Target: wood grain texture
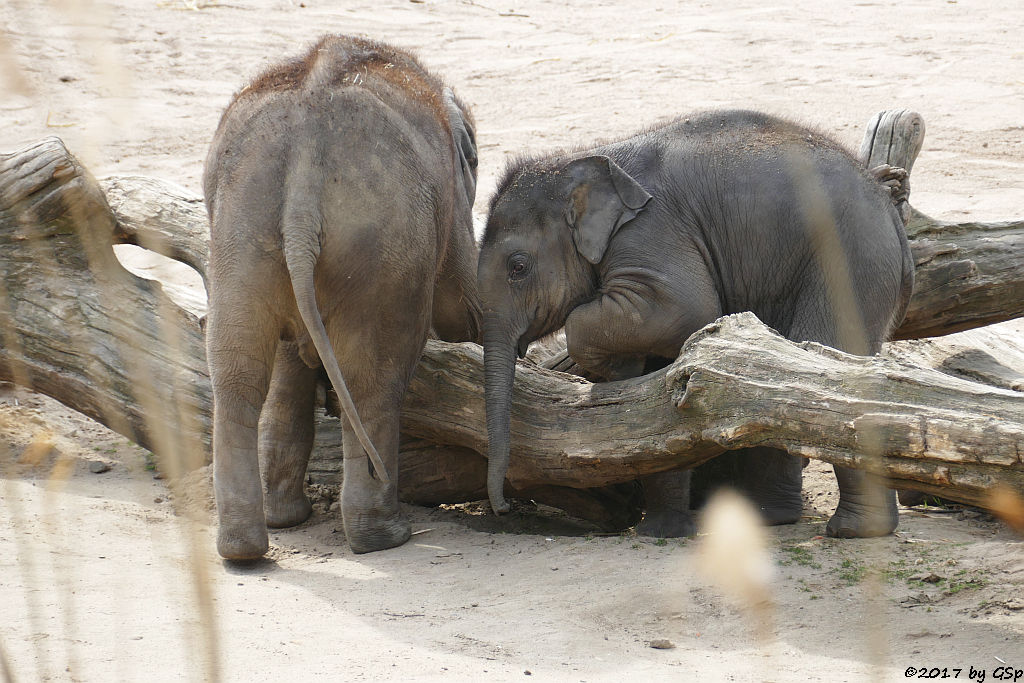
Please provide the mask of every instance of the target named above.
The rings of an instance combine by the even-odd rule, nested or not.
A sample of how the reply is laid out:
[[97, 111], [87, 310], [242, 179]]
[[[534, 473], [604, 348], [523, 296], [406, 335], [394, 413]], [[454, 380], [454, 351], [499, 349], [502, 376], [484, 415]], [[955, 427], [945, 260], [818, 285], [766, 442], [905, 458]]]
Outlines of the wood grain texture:
[[184, 188], [164, 180], [142, 176], [114, 176], [99, 180], [99, 185], [117, 221], [115, 235], [116, 243], [133, 244], [186, 264], [198, 272], [205, 283], [208, 263], [209, 243], [208, 221], [203, 199], [192, 194]]
[[[830, 463], [885, 473], [896, 485], [925, 490], [982, 506], [991, 490], [1001, 484], [1024, 492], [1024, 397], [1020, 392], [988, 386], [887, 358], [853, 356], [813, 343], [792, 343], [762, 324], [754, 315], [747, 313], [724, 317], [689, 338], [675, 363], [659, 372], [622, 382], [596, 384], [519, 361], [512, 401], [512, 453], [508, 482], [520, 488], [543, 484], [595, 486], [611, 484], [670, 469], [692, 467], [724, 451], [754, 446], [771, 446]], [[407, 433], [481, 452], [487, 446], [482, 395], [471, 388], [483, 382], [482, 353], [477, 345], [431, 342], [405, 402], [402, 427]]]
[[119, 225], [97, 183], [56, 138], [48, 138], [18, 152], [0, 156], [0, 252], [3, 262], [0, 301], [3, 341], [0, 351], [0, 376], [53, 397], [159, 454], [167, 457], [172, 471], [202, 463], [209, 448], [211, 398], [203, 338], [198, 319], [166, 298], [158, 283], [136, 277], [122, 267], [112, 248]]
[[[904, 197], [895, 203], [905, 224], [915, 262], [915, 289], [903, 323], [892, 334], [894, 341], [944, 335], [1024, 316], [1024, 220], [993, 223], [939, 221], [914, 210], [909, 203], [910, 177], [905, 182]], [[907, 110], [887, 110], [877, 114], [869, 121], [858, 156], [869, 169], [884, 164], [905, 169], [909, 173], [923, 144], [925, 129], [923, 118], [917, 113]]]
[[903, 322], [891, 337], [895, 340], [914, 339], [953, 333], [1015, 318], [1024, 315], [1024, 221], [1010, 221], [995, 223], [964, 222], [960, 223], [939, 222], [912, 210], [907, 228], [915, 264], [915, 289], [909, 308]]

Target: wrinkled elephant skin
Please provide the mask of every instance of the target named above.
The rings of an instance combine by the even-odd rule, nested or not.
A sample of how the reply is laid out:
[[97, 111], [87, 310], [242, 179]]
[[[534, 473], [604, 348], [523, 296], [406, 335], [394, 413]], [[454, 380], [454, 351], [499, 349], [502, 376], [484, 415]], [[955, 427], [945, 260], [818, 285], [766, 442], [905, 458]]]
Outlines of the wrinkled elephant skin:
[[300, 524], [312, 511], [302, 485], [313, 438], [313, 397], [321, 362], [342, 403], [345, 466], [341, 502], [346, 537], [353, 552], [381, 550], [406, 542], [411, 526], [400, 516], [397, 496], [399, 413], [402, 398], [430, 329], [447, 341], [475, 340], [480, 336], [471, 212], [476, 182], [476, 148], [473, 119], [465, 106], [410, 55], [381, 43], [341, 36], [325, 36], [307, 54], [269, 69], [236, 95], [221, 119], [205, 165], [204, 188], [211, 223], [210, 298], [207, 332], [208, 357], [214, 394], [214, 475], [219, 524], [218, 552], [230, 561], [259, 558], [268, 548], [267, 528]]
[[[509, 405], [516, 356], [531, 342], [564, 326], [570, 355], [585, 371], [607, 379], [625, 379], [676, 357], [686, 337], [721, 315], [749, 311], [790, 339], [815, 341], [856, 354], [874, 354], [903, 315], [913, 287], [913, 265], [902, 224], [886, 187], [847, 152], [826, 137], [783, 120], [750, 111], [720, 111], [694, 115], [610, 144], [518, 161], [508, 169], [492, 200], [477, 271], [483, 319], [489, 456], [488, 488], [494, 510], [508, 509], [501, 492], [509, 455]], [[795, 522], [801, 514], [801, 460], [780, 451], [755, 449], [724, 455], [718, 470], [736, 468], [731, 480], [753, 497], [769, 524]], [[882, 483], [859, 471], [835, 468], [842, 496], [826, 531], [835, 537], [889, 534], [896, 526], [895, 496]], [[647, 513], [639, 531], [656, 537], [692, 534], [690, 472], [644, 478]]]

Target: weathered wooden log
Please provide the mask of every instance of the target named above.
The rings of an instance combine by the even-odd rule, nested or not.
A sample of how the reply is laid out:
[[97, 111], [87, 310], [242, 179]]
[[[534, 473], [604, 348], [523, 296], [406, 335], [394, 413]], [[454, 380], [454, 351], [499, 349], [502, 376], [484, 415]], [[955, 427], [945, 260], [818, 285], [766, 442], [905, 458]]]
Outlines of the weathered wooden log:
[[[119, 225], [97, 183], [56, 138], [47, 138], [17, 153], [0, 155], [0, 251], [3, 263], [0, 285], [0, 378], [13, 381], [53, 397], [159, 454], [176, 456], [168, 461], [169, 471], [202, 464], [209, 447], [211, 401], [203, 338], [198, 319], [175, 305], [155, 282], [141, 279], [124, 270], [111, 249]], [[181, 239], [204, 232], [194, 226], [183, 226]]]
[[[909, 177], [895, 203], [905, 222], [915, 263], [915, 289], [905, 319], [892, 336], [893, 341], [942, 335], [983, 326], [1024, 315], [1024, 229], [1023, 220], [994, 223], [965, 222], [959, 223], [938, 221], [913, 209], [908, 202], [910, 184]], [[884, 164], [905, 169], [909, 174], [923, 143], [925, 127], [922, 117], [915, 112], [905, 110], [881, 111], [868, 124], [858, 156], [869, 169]]]
[[859, 160], [868, 168], [872, 169], [882, 165], [886, 165], [904, 169], [907, 175], [900, 191], [894, 197], [894, 202], [904, 223], [907, 223], [910, 212], [909, 198], [910, 190], [909, 176], [923, 144], [925, 129], [924, 120], [918, 113], [907, 110], [888, 110], [877, 113], [868, 123], [858, 155]]
[[[510, 484], [522, 488], [541, 483], [596, 487], [670, 469], [694, 466], [726, 450], [755, 446], [772, 446], [831, 463], [885, 473], [895, 485], [921, 489], [982, 506], [991, 490], [1000, 484], [1024, 492], [1024, 397], [1018, 392], [979, 384], [885, 358], [852, 356], [811, 342], [793, 344], [763, 325], [751, 313], [725, 317], [689, 338], [675, 363], [662, 371], [624, 382], [597, 384], [520, 361], [513, 396]], [[442, 441], [483, 453], [486, 437], [483, 400], [478, 388], [483, 379], [482, 354], [477, 345], [430, 342], [403, 409], [404, 431], [433, 442]]]
[[[400, 448], [399, 498], [406, 503], [430, 506], [486, 500], [486, 457], [468, 448], [439, 444], [403, 434]], [[639, 522], [642, 502], [639, 487], [628, 484], [581, 488], [550, 485], [540, 485], [517, 488], [510, 485], [506, 492], [508, 497], [530, 500], [566, 511], [573, 516], [592, 523], [605, 530], [615, 531], [631, 527]], [[308, 472], [311, 480], [317, 483], [336, 483], [342, 468], [341, 433], [339, 420], [321, 414], [316, 427], [316, 441]]]
[[1019, 317], [1024, 313], [1024, 221], [1010, 221], [998, 223], [980, 223], [974, 222], [948, 223], [937, 221], [912, 210], [907, 228], [916, 267], [916, 279], [913, 298], [904, 320], [892, 336], [893, 340], [913, 339], [957, 332]]
[[114, 176], [99, 180], [99, 185], [116, 219], [115, 242], [119, 244], [133, 244], [186, 264], [198, 272], [205, 283], [208, 262], [209, 240], [208, 221], [203, 199], [172, 183], [144, 176]]
[[[206, 218], [200, 201], [177, 188], [162, 188], [159, 181], [115, 178], [103, 182], [110, 204], [89, 176], [54, 138], [0, 159], [0, 242], [5, 248], [0, 313], [5, 318], [0, 356], [0, 378], [14, 380], [51, 395], [162, 455], [208, 450], [210, 393], [199, 322], [163, 298], [158, 285], [130, 276], [112, 256], [112, 243], [137, 243], [188, 263], [205, 276]], [[668, 399], [667, 371], [634, 382], [626, 397], [607, 392], [625, 389], [624, 385], [564, 384], [564, 375], [528, 369], [524, 373], [540, 372], [538, 403], [522, 402], [513, 415], [514, 439], [525, 451], [514, 453], [510, 482], [516, 493], [542, 492], [538, 499], [557, 506], [566, 489], [545, 489], [559, 483], [575, 488], [632, 480], [640, 474], [695, 464], [723, 450], [751, 444], [735, 434], [759, 434], [757, 443], [776, 445], [841, 464], [872, 467], [867, 455], [798, 440], [779, 444], [774, 438], [795, 439], [767, 410], [768, 393], [749, 426], [732, 426], [733, 437], [703, 438], [676, 434], [670, 449], [659, 426], [673, 420], [690, 424], [694, 415], [679, 413]], [[405, 497], [426, 502], [465, 500], [482, 492], [482, 457], [468, 455], [483, 451], [482, 374], [460, 384], [463, 363], [475, 369], [472, 345], [453, 346], [430, 343], [403, 412], [405, 431], [435, 444], [405, 450], [402, 462]], [[982, 475], [968, 464], [949, 465], [926, 450], [918, 455], [896, 454], [881, 462], [901, 485], [941, 489], [942, 495], [978, 502], [985, 484], [1016, 470], [1000, 455], [995, 466], [981, 458]], [[606, 397], [575, 427], [554, 423], [550, 433], [516, 432], [516, 425], [529, 425], [533, 415], [571, 388], [569, 396]], [[945, 310], [935, 330], [972, 324], [984, 318], [970, 312], [976, 298]], [[597, 518], [612, 519], [611, 505], [623, 495], [613, 489], [586, 500], [584, 506], [604, 508]], [[615, 425], [622, 432], [602, 449], [587, 445], [596, 425]], [[1019, 269], [1002, 270], [1011, 292], [1024, 280]], [[1019, 226], [1004, 243], [1020, 257], [1022, 246]], [[935, 261], [920, 261], [917, 280], [923, 281]], [[665, 394], [652, 416], [648, 404], [658, 392]], [[888, 153], [878, 161], [899, 165], [898, 154]], [[941, 286], [955, 292], [956, 279], [946, 277]], [[830, 436], [833, 432], [808, 430], [807, 438]], [[938, 230], [915, 239], [925, 246]], [[1010, 301], [1006, 319], [1021, 314]], [[147, 388], [140, 378], [155, 378], [154, 388]], [[766, 424], [780, 434], [773, 437], [760, 428]], [[978, 226], [984, 243], [989, 226]], [[907, 416], [880, 407], [881, 414]], [[778, 400], [800, 402], [797, 394]], [[960, 259], [975, 258], [961, 250]], [[913, 446], [908, 432], [902, 439]]]

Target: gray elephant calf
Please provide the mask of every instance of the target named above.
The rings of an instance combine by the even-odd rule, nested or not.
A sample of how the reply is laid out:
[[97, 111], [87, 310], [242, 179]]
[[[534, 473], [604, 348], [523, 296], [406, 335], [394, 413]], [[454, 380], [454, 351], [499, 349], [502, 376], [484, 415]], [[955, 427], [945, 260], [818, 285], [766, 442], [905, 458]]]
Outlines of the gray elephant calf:
[[237, 94], [222, 117], [205, 164], [204, 187], [211, 224], [208, 357], [214, 394], [214, 479], [219, 521], [218, 552], [227, 559], [242, 560], [260, 557], [268, 548], [267, 528], [299, 524], [312, 512], [302, 484], [313, 439], [313, 401], [321, 360], [345, 410], [343, 441], [345, 464], [341, 504], [346, 536], [353, 552], [365, 552], [397, 546], [410, 538], [410, 526], [399, 514], [396, 484], [400, 404], [430, 329], [450, 342], [477, 339], [479, 323], [471, 213], [476, 181], [476, 149], [472, 116], [452, 92], [408, 54], [383, 44], [341, 36], [326, 36], [303, 56], [270, 69]]
[[[564, 326], [571, 357], [588, 372], [612, 380], [637, 376], [659, 359], [674, 359], [689, 334], [724, 314], [749, 311], [790, 339], [815, 341], [856, 354], [875, 354], [893, 327], [901, 321], [913, 287], [913, 264], [903, 227], [887, 189], [833, 141], [792, 123], [750, 111], [720, 111], [691, 116], [616, 143], [515, 162], [507, 171], [492, 200], [478, 267], [478, 284], [483, 312], [489, 457], [488, 491], [495, 511], [508, 509], [501, 492], [509, 458], [509, 403], [517, 351], [522, 355], [529, 343]], [[741, 456], [740, 485], [754, 498], [769, 523], [795, 522], [801, 511], [801, 460], [777, 451], [755, 448]], [[891, 533], [897, 522], [894, 494], [865, 473], [836, 467], [841, 500], [826, 529], [832, 536], [870, 536]], [[694, 531], [689, 502], [689, 472], [656, 475], [643, 480], [647, 511], [640, 532], [660, 536], [688, 535]]]

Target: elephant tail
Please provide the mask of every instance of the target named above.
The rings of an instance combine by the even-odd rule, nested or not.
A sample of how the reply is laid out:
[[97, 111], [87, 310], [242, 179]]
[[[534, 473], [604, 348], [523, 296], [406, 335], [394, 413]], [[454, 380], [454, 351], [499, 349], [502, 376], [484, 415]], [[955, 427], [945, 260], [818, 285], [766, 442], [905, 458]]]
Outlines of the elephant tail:
[[296, 182], [292, 179], [288, 186], [281, 227], [285, 260], [300, 315], [338, 397], [342, 408], [360, 443], [370, 459], [378, 479], [384, 483], [390, 483], [390, 477], [359, 416], [346, 384], [322, 319], [316, 300], [314, 272], [321, 251], [323, 222], [318, 209], [320, 193], [303, 181]]

